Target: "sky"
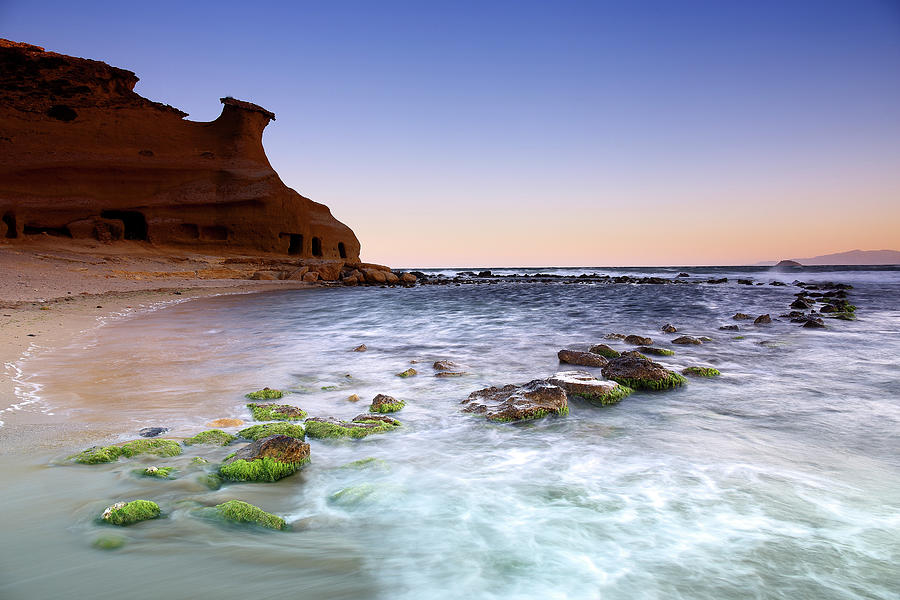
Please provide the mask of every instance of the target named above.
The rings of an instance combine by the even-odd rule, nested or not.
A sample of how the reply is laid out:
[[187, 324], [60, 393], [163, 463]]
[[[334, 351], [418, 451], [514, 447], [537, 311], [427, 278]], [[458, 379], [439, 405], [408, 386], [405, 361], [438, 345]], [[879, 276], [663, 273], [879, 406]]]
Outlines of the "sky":
[[278, 115], [263, 137], [269, 160], [287, 185], [328, 207], [359, 236], [364, 260], [400, 267], [709, 265], [744, 264], [857, 249], [900, 249], [900, 0], [533, 2], [448, 1], [136, 2], [0, 0], [0, 37], [36, 44], [57, 52], [97, 59], [137, 72], [139, 94], [186, 110], [191, 120], [212, 121], [222, 109], [217, 99], [227, 95], [260, 104]]

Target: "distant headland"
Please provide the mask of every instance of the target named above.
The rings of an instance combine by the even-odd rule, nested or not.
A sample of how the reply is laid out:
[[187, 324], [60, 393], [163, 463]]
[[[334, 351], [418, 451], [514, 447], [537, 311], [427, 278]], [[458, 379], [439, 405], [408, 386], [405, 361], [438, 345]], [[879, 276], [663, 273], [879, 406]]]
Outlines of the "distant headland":
[[761, 265], [792, 266], [854, 265], [887, 265], [900, 264], [900, 251], [894, 250], [856, 250], [804, 258], [795, 258], [778, 261], [764, 261], [756, 264]]

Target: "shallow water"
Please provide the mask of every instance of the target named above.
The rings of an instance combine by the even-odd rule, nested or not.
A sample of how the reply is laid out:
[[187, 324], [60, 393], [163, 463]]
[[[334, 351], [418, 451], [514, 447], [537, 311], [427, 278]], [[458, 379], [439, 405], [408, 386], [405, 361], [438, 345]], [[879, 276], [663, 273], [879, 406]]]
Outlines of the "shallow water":
[[[0, 458], [4, 479], [0, 552], [0, 598], [240, 597], [355, 598], [897, 598], [900, 551], [900, 335], [900, 270], [896, 269], [689, 269], [705, 277], [729, 276], [725, 285], [496, 284], [386, 289], [319, 289], [197, 300], [109, 324], [66, 348], [22, 364], [22, 407], [10, 420], [67, 424], [88, 423], [122, 432], [117, 439], [88, 438], [56, 452]], [[187, 464], [197, 454], [215, 461], [234, 449], [195, 447], [174, 460], [139, 459], [98, 466], [64, 466], [65, 455], [96, 443], [132, 439], [141, 426], [168, 425], [173, 436], [192, 436], [214, 417], [249, 418], [242, 394], [264, 386], [293, 390], [286, 400], [316, 415], [349, 418], [364, 411], [374, 394], [387, 393], [407, 401], [400, 430], [356, 441], [311, 441], [313, 462], [301, 472], [277, 483], [232, 485], [211, 492], [197, 481], [203, 470]], [[475, 389], [545, 377], [560, 369], [555, 351], [598, 343], [606, 332], [639, 333], [678, 353], [657, 360], [676, 368], [697, 364], [716, 366], [724, 375], [669, 392], [635, 394], [616, 406], [602, 408], [572, 399], [568, 416], [515, 425], [495, 425], [458, 411], [459, 402]], [[736, 313], [786, 313], [797, 287], [737, 286], [737, 276], [759, 280], [852, 282], [851, 301], [860, 308], [857, 322], [828, 321], [828, 330], [809, 330], [783, 321], [759, 328], [740, 321], [740, 333], [718, 331]], [[293, 522], [290, 533], [273, 533], [226, 527], [197, 518], [192, 509], [232, 498], [252, 502]], [[136, 497], [159, 501], [166, 518], [118, 530], [129, 542], [116, 552], [93, 549], [92, 540], [112, 529], [94, 521], [107, 504]], [[671, 346], [658, 328], [669, 321], [685, 333], [715, 339], [702, 346]], [[180, 466], [178, 480], [138, 479], [131, 470], [154, 462]], [[469, 376], [436, 379], [430, 363], [441, 358], [461, 363]], [[611, 270], [589, 269], [575, 272], [672, 276], [682, 269]], [[420, 375], [406, 380], [393, 375], [413, 365]], [[360, 468], [344, 465], [367, 456], [380, 459]], [[348, 351], [363, 342], [370, 348], [365, 354]]]

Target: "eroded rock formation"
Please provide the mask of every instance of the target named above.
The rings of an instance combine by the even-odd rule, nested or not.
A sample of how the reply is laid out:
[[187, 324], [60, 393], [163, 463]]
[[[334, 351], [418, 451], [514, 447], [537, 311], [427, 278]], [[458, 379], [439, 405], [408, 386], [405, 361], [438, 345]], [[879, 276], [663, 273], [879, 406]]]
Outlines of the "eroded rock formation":
[[276, 115], [257, 105], [224, 97], [222, 114], [212, 122], [190, 122], [183, 111], [149, 100], [134, 92], [136, 74], [100, 62], [48, 52], [39, 47], [0, 39], [0, 238], [13, 241], [41, 234], [106, 241], [141, 240], [160, 246], [198, 246], [210, 252], [219, 249], [247, 249], [310, 258], [359, 261], [359, 242], [352, 231], [333, 217], [327, 207], [302, 196], [284, 185], [267, 160], [262, 143], [263, 130]]

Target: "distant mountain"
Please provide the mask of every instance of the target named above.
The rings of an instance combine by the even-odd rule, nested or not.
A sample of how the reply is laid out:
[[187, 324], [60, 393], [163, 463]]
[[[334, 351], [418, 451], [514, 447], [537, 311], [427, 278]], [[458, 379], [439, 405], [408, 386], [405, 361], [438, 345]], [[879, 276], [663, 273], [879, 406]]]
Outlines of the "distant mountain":
[[[813, 266], [818, 265], [881, 265], [900, 264], [900, 251], [894, 250], [872, 250], [864, 251], [859, 249], [850, 251], [805, 258], [793, 258], [788, 260], [797, 262], [803, 265]], [[766, 261], [756, 264], [763, 265], [775, 265], [777, 261]]]

